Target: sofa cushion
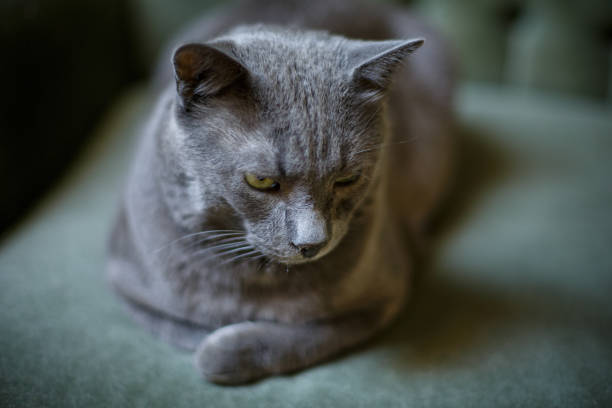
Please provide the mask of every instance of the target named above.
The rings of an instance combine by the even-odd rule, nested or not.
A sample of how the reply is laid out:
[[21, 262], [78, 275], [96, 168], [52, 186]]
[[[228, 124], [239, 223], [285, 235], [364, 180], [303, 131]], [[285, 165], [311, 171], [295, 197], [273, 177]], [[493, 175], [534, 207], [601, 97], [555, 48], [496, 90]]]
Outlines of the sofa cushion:
[[612, 257], [608, 254], [612, 235], [610, 164], [612, 124], [610, 112], [595, 104], [540, 95], [525, 95], [498, 88], [470, 86], [463, 88], [459, 102], [466, 143], [459, 190], [446, 207], [444, 222], [430, 271], [421, 279], [412, 299], [398, 323], [369, 345], [328, 363], [288, 376], [271, 378], [249, 386], [226, 388], [203, 382], [192, 365], [191, 356], [156, 339], [131, 320], [112, 293], [104, 278], [105, 242], [139, 122], [150, 106], [151, 94], [136, 88], [122, 98], [97, 131], [96, 142], [67, 179], [0, 247], [0, 406], [177, 407], [203, 406], [235, 407], [512, 406], [603, 406], [612, 403], [612, 303], [608, 292], [612, 284]]

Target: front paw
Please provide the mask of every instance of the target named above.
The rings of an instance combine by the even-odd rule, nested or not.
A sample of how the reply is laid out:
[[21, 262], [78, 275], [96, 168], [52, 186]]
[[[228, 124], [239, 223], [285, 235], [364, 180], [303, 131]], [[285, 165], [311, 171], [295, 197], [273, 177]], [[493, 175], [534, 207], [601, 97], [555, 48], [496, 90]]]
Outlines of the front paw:
[[244, 322], [223, 327], [215, 331], [205, 338], [196, 350], [195, 357], [195, 363], [200, 372], [207, 380], [220, 384], [239, 384], [253, 381], [271, 374], [266, 366], [266, 361], [269, 361], [269, 348], [265, 341], [265, 331], [258, 323]]

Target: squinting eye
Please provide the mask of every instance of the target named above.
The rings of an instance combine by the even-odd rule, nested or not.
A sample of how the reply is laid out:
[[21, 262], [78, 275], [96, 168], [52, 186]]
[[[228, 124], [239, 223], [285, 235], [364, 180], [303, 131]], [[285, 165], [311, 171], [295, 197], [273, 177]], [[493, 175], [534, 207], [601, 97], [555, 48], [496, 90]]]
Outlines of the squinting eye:
[[252, 187], [259, 190], [264, 191], [277, 191], [280, 187], [279, 183], [270, 178], [266, 177], [260, 177], [255, 175], [251, 173], [245, 173], [245, 181]]
[[345, 177], [341, 177], [335, 180], [335, 185], [340, 186], [346, 186], [351, 184], [355, 182], [359, 179], [359, 174], [355, 174], [350, 176]]

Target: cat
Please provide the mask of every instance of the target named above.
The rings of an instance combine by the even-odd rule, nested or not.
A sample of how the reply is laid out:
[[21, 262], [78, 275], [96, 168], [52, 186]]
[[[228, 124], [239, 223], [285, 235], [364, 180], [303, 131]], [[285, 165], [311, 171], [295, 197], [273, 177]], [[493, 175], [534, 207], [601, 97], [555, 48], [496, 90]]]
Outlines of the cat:
[[163, 58], [156, 82], [166, 84], [143, 132], [109, 242], [108, 277], [136, 319], [166, 341], [195, 352], [195, 365], [206, 379], [221, 384], [241, 384], [269, 376], [297, 371], [330, 358], [375, 336], [397, 316], [409, 294], [413, 252], [410, 245], [423, 235], [428, 218], [446, 190], [452, 163], [452, 64], [442, 40], [425, 25], [401, 8], [344, 0], [276, 1], [260, 2], [249, 0], [200, 20], [182, 34], [169, 59]]

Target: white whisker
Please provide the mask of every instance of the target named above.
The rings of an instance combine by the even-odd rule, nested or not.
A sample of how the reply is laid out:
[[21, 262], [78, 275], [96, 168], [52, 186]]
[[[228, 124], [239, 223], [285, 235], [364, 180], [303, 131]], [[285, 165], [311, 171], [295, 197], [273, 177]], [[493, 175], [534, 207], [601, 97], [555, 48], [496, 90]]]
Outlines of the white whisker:
[[221, 263], [221, 265], [225, 265], [229, 263], [233, 262], [239, 259], [249, 256], [255, 255], [261, 252], [258, 251], [260, 250], [255, 249], [254, 250], [246, 253], [235, 256]]
[[[214, 243], [215, 244], [222, 244], [234, 242], [239, 242], [244, 241], [244, 235], [240, 235], [238, 236], [234, 236], [226, 237], [222, 239], [218, 239], [221, 237], [210, 238], [206, 238], [198, 240], [190, 244], [190, 247], [194, 247], [200, 245], [206, 245]], [[209, 242], [212, 241], [214, 242]]]
[[236, 230], [209, 230], [205, 231], [202, 231], [188, 234], [174, 240], [166, 244], [161, 247], [154, 250], [150, 253], [154, 254], [175, 244], [184, 240], [198, 236], [202, 237], [201, 236], [213, 233], [222, 233], [226, 236], [225, 234], [236, 234], [234, 235], [246, 234], [242, 231]]
[[225, 237], [238, 237], [246, 235], [246, 233], [242, 232], [235, 232], [231, 233], [225, 233], [208, 236], [206, 236], [201, 239], [206, 240], [212, 240]]
[[216, 255], [223, 256], [234, 253], [247, 250], [252, 250], [256, 248], [252, 247], [249, 243], [249, 245], [242, 247], [216, 253], [218, 254]]
[[204, 248], [195, 252], [194, 252], [193, 256], [197, 256], [204, 253], [212, 252], [215, 254], [220, 254], [219, 250], [226, 249], [235, 249], [241, 246], [245, 247], [249, 247], [252, 246], [245, 241], [243, 242], [237, 242], [225, 244], [222, 244]]

